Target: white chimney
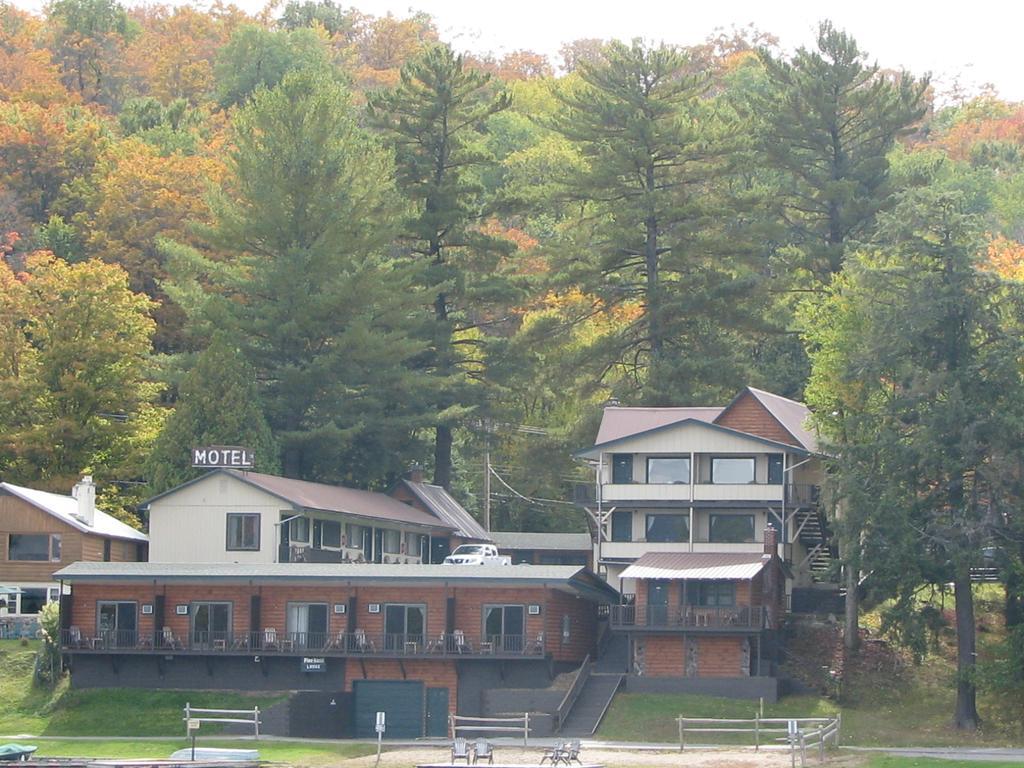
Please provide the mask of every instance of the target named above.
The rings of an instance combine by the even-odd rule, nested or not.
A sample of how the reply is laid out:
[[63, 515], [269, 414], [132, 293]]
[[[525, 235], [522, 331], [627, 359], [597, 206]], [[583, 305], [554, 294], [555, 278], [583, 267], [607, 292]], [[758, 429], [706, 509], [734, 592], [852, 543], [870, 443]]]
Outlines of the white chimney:
[[95, 521], [95, 486], [91, 475], [85, 475], [80, 482], [75, 485], [72, 490], [72, 495], [77, 501], [77, 517], [86, 525], [92, 527]]

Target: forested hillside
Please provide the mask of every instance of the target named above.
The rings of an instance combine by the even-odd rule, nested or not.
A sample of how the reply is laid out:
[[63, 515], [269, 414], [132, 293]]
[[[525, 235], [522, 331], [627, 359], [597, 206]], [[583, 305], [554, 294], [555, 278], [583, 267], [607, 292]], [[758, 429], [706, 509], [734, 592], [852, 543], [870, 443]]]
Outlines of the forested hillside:
[[[0, 359], [0, 472], [10, 481], [66, 491], [82, 470], [95, 473], [106, 506], [123, 507], [189, 477], [187, 447], [220, 442], [253, 446], [260, 468], [305, 478], [380, 488], [416, 460], [473, 507], [479, 506], [485, 445], [501, 478], [526, 497], [565, 501], [584, 474], [568, 454], [591, 439], [600, 405], [612, 396], [627, 404], [720, 403], [745, 382], [801, 399], [829, 316], [828, 294], [914, 223], [893, 213], [906, 197], [963, 195], [970, 256], [996, 277], [1019, 278], [1024, 228], [1024, 110], [990, 95], [935, 94], [925, 74], [888, 71], [827, 22], [794, 56], [782, 56], [768, 31], [734, 30], [691, 48], [592, 40], [567, 41], [558, 62], [524, 50], [499, 58], [461, 55], [442, 42], [430, 16], [374, 17], [328, 2], [292, 2], [252, 17], [232, 6], [127, 8], [109, 0], [56, 0], [41, 17], [0, 4], [0, 230], [3, 234]], [[496, 519], [501, 527], [581, 527], [571, 506], [525, 502], [496, 481]]]

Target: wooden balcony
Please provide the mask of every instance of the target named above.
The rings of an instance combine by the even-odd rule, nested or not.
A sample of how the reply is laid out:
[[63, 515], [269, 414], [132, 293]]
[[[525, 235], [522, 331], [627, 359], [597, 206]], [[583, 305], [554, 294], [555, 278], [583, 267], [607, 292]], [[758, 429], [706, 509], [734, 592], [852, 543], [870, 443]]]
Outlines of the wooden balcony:
[[620, 630], [654, 632], [743, 632], [747, 633], [765, 628], [765, 612], [762, 606], [713, 607], [688, 605], [679, 607], [655, 606], [616, 605], [610, 607], [609, 618], [611, 630]]
[[503, 660], [521, 658], [542, 658], [546, 654], [543, 632], [532, 638], [522, 635], [495, 635], [479, 639], [457, 632], [426, 636], [409, 634], [371, 635], [361, 631], [333, 633], [280, 633], [273, 630], [244, 633], [195, 632], [181, 638], [166, 630], [157, 634], [125, 630], [105, 631], [86, 636], [79, 628], [61, 630], [61, 650], [66, 653], [107, 654], [218, 655], [252, 656], [257, 655], [406, 658], [498, 658]]

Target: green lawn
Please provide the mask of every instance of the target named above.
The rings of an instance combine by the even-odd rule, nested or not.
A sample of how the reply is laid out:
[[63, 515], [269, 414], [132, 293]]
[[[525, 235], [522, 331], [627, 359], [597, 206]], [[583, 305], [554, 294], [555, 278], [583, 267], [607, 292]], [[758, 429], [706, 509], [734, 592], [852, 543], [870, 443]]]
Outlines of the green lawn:
[[[182, 708], [187, 701], [196, 707], [231, 708], [268, 707], [281, 700], [282, 695], [264, 694], [253, 695], [219, 692], [162, 691], [139, 689], [107, 689], [71, 690], [65, 681], [52, 692], [32, 687], [32, 671], [36, 642], [24, 646], [18, 641], [0, 641], [0, 735], [29, 734], [52, 736], [178, 736], [183, 734]], [[215, 727], [204, 725], [204, 732], [216, 731]]]
[[883, 756], [872, 757], [864, 764], [864, 768], [1020, 768], [1021, 762], [1004, 762], [949, 760], [945, 759], [893, 756]]

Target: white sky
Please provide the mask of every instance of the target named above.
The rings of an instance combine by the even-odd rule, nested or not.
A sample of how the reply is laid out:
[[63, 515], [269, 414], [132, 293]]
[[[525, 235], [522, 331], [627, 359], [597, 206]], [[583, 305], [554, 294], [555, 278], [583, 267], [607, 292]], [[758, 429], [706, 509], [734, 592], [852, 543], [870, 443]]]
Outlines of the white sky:
[[[812, 44], [818, 20], [828, 18], [854, 36], [862, 49], [885, 68], [905, 67], [917, 75], [931, 70], [941, 92], [957, 79], [970, 90], [991, 82], [1004, 99], [1024, 102], [1024, 65], [1021, 48], [1024, 25], [1024, 0], [843, 0], [628, 0], [338, 0], [377, 16], [389, 12], [405, 17], [411, 7], [434, 15], [443, 37], [458, 48], [477, 52], [528, 49], [548, 54], [556, 62], [561, 43], [587, 37], [628, 39], [636, 36], [683, 45], [702, 42], [714, 29], [751, 24], [778, 37], [785, 50]], [[260, 10], [267, 0], [233, 0], [248, 11]], [[15, 4], [38, 10], [45, 0], [15, 0]], [[165, 0], [176, 5], [186, 0]]]

